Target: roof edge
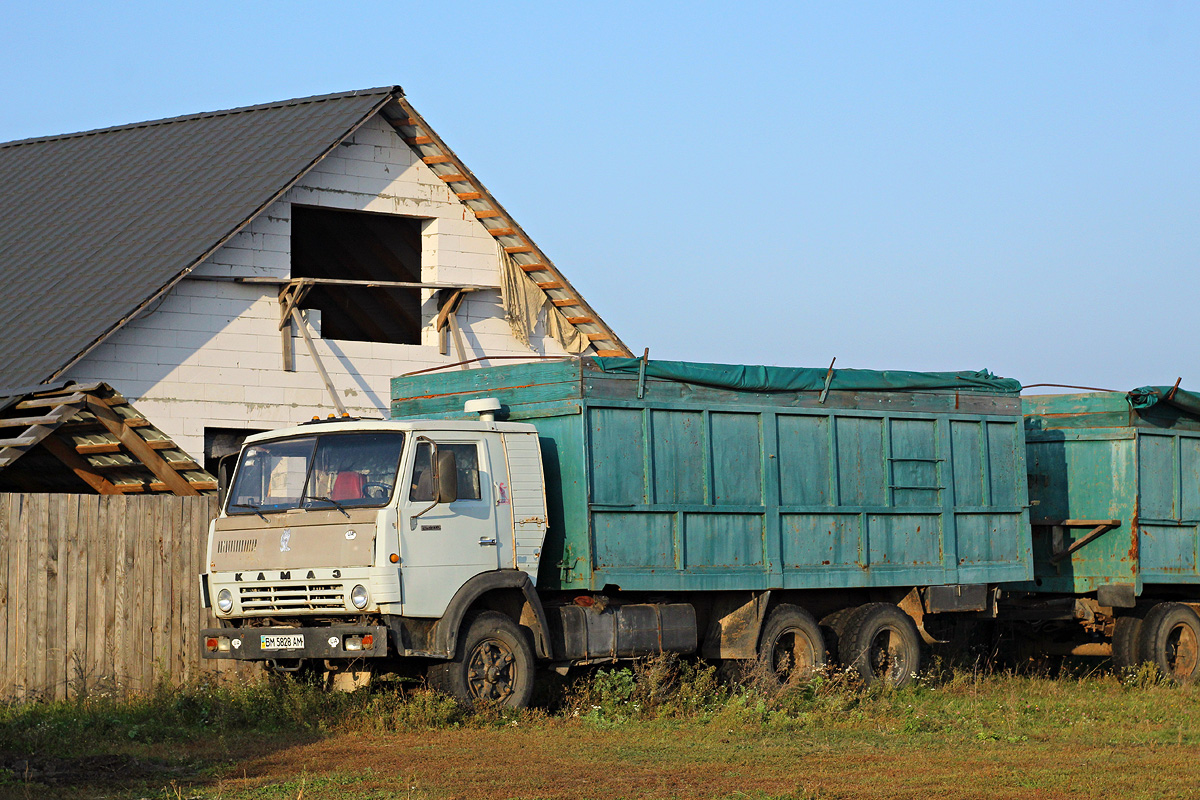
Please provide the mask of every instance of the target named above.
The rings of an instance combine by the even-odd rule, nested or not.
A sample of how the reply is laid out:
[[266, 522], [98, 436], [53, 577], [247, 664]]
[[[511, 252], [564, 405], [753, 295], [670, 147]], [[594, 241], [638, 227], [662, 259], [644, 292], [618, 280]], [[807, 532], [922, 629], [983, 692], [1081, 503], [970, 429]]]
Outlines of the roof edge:
[[[578, 301], [578, 306], [591, 315], [594, 326], [599, 328], [608, 335], [607, 340], [613, 342], [628, 356], [633, 357], [633, 352], [616, 334], [594, 309], [515, 219], [474, 174], [465, 163], [405, 97], [399, 97], [398, 104], [411, 121], [433, 139], [433, 144], [451, 159], [466, 181], [482, 194], [484, 199], [508, 221], [516, 235], [529, 244], [547, 271], [563, 284], [563, 290]], [[399, 119], [388, 119], [389, 123], [396, 129], [398, 134], [420, 155], [398, 126], [406, 124]], [[549, 301], [553, 300], [543, 287], [538, 286]], [[448, 182], [447, 187], [453, 194], [457, 194]], [[588, 342], [594, 351], [596, 342]], [[466, 206], [466, 202], [459, 197], [459, 202]]]
[[404, 96], [402, 87], [397, 85], [379, 87], [298, 98], [220, 110], [201, 112], [178, 116], [69, 133], [57, 134], [10, 141], [0, 143], [0, 149], [44, 143], [157, 126], [250, 112], [282, 108], [361, 96], [382, 95]]

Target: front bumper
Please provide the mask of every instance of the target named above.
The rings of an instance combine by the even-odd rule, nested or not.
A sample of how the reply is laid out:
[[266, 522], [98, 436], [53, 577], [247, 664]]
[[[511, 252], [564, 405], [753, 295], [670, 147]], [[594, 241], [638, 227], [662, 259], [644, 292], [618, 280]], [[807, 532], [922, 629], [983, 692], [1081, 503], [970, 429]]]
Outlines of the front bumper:
[[[324, 626], [302, 628], [280, 627], [218, 628], [202, 630], [200, 642], [202, 657], [209, 659], [223, 659], [249, 661], [261, 661], [283, 659], [349, 659], [378, 658], [387, 656], [388, 629], [384, 626]], [[304, 647], [262, 649], [263, 637], [295, 636], [303, 635]], [[368, 649], [346, 649], [347, 639], [372, 636], [372, 647]], [[229, 639], [228, 649], [209, 650], [208, 639]]]

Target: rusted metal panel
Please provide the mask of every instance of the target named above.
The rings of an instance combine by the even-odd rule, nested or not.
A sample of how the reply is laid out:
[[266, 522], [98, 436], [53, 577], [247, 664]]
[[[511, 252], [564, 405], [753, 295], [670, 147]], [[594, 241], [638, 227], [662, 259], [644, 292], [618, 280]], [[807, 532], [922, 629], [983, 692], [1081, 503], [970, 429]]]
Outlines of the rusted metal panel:
[[1171, 408], [1132, 409], [1124, 393], [1102, 392], [1025, 398], [1026, 431], [1035, 564], [1035, 581], [1020, 588], [1046, 592], [1087, 592], [1108, 586], [1129, 585], [1140, 595], [1145, 584], [1200, 583], [1197, 548], [1200, 543], [1200, 434], [1195, 420]]

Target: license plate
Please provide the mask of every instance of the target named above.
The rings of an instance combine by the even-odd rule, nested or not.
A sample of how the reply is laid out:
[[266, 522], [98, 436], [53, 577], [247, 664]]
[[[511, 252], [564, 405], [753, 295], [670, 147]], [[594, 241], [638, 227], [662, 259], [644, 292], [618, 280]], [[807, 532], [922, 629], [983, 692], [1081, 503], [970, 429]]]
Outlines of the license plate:
[[304, 649], [304, 635], [261, 635], [260, 646], [262, 650], [297, 649]]

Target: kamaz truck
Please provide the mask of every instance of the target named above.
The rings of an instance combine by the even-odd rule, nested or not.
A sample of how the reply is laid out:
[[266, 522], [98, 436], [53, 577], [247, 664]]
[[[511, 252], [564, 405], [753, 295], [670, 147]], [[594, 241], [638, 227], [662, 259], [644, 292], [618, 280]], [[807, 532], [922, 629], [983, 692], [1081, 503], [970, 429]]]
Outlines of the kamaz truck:
[[221, 626], [200, 632], [204, 657], [262, 662], [272, 671], [319, 670], [343, 688], [358, 685], [379, 671], [417, 670], [456, 698], [526, 705], [537, 669], [609, 663], [661, 653], [697, 654], [711, 660], [757, 664], [783, 682], [837, 659], [869, 682], [906, 683], [919, 667], [923, 643], [942, 640], [954, 619], [994, 618], [999, 585], [1033, 581], [1020, 385], [984, 372], [927, 373], [733, 366], [630, 359], [582, 358], [427, 373], [393, 380], [391, 420], [325, 419], [248, 438], [211, 530], [201, 589]]

